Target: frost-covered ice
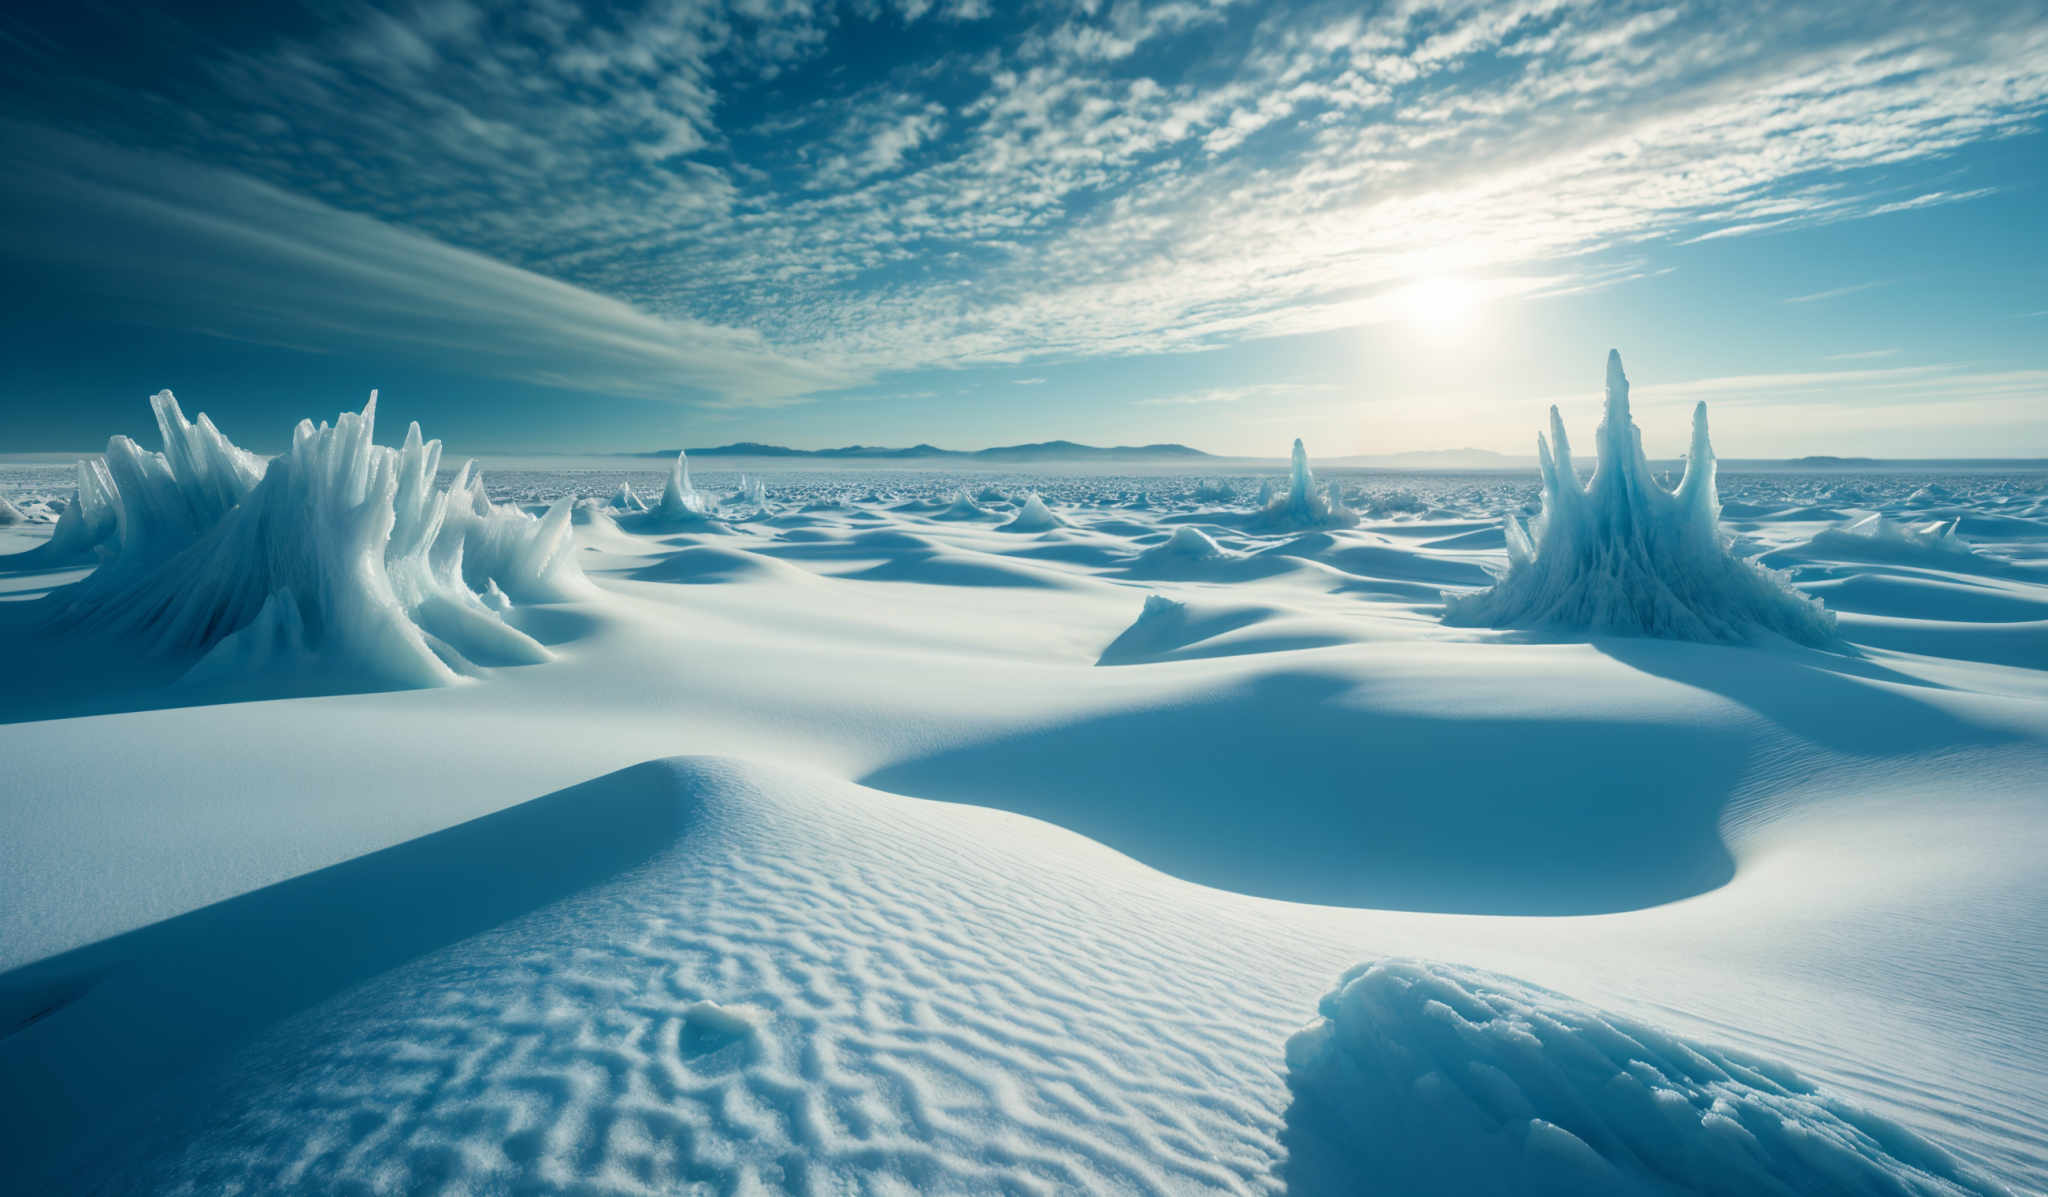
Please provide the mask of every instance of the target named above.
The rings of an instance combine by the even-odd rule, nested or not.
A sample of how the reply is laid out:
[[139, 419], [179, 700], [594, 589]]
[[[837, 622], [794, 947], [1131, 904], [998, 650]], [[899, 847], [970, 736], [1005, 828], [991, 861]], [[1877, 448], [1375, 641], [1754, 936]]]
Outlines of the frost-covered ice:
[[1542, 479], [1542, 512], [1528, 531], [1510, 514], [1506, 523], [1507, 572], [1493, 588], [1447, 601], [1446, 621], [1468, 625], [1735, 642], [1770, 633], [1812, 646], [1835, 643], [1834, 618], [1821, 604], [1754, 562], [1733, 555], [1723, 541], [1705, 403], [1696, 405], [1686, 471], [1675, 492], [1660, 486], [1653, 476], [1628, 407], [1629, 384], [1617, 350], [1607, 361], [1606, 409], [1596, 437], [1598, 464], [1589, 483], [1580, 483], [1560, 415], [1552, 407], [1550, 441], [1537, 437]]
[[[610, 509], [621, 512], [634, 513], [648, 511], [648, 505], [632, 488], [630, 481], [621, 481], [617, 491], [609, 503]], [[683, 463], [679, 459], [678, 468]]]
[[203, 416], [189, 422], [168, 390], [151, 401], [165, 448], [149, 452], [123, 436], [110, 441], [104, 461], [81, 465], [79, 542], [106, 541], [112, 550], [90, 575], [49, 597], [48, 624], [59, 633], [108, 637], [145, 654], [193, 662], [197, 678], [325, 672], [382, 685], [444, 685], [487, 664], [535, 663], [549, 658], [547, 650], [479, 600], [477, 591], [495, 582], [517, 597], [552, 601], [583, 593], [571, 545], [569, 503], [559, 501], [541, 518], [493, 505], [466, 465], [446, 491], [435, 485], [441, 444], [422, 440], [417, 424], [397, 451], [373, 444], [375, 394], [361, 413], [343, 413], [332, 425], [301, 422], [288, 452], [267, 462], [234, 446]]
[[1267, 499], [1262, 491], [1262, 506], [1255, 514], [1251, 526], [1260, 530], [1308, 530], [1352, 527], [1359, 521], [1357, 515], [1345, 507], [1334, 487], [1318, 483], [1311, 469], [1303, 442], [1297, 438], [1292, 445], [1290, 487], [1284, 496]]
[[663, 521], [672, 524], [681, 524], [701, 519], [705, 515], [708, 505], [691, 483], [686, 453], [679, 450], [660, 502], [656, 510]]

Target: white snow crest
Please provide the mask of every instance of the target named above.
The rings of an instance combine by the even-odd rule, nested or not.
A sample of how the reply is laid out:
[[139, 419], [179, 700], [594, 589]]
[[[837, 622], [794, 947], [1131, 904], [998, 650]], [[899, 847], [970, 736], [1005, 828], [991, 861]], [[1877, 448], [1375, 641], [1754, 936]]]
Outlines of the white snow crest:
[[135, 640], [145, 653], [198, 659], [193, 674], [210, 678], [261, 670], [332, 672], [382, 685], [444, 685], [476, 670], [476, 663], [531, 663], [551, 655], [478, 597], [494, 583], [521, 601], [565, 598], [587, 586], [570, 550], [570, 505], [560, 502], [542, 518], [492, 504], [468, 464], [445, 492], [435, 485], [442, 447], [412, 426], [400, 450], [374, 445], [375, 392], [361, 413], [342, 413], [332, 425], [300, 422], [289, 450], [267, 464], [231, 444], [203, 416], [188, 424], [168, 391], [153, 399], [166, 451], [150, 452], [119, 436], [110, 441], [103, 471], [81, 464], [81, 526], [89, 535], [97, 510], [112, 512], [111, 552], [95, 572], [51, 598], [53, 624]]
[[1706, 1194], [1721, 1197], [1813, 1197], [1837, 1195], [1944, 1197], [2001, 1192], [1911, 1132], [1820, 1091], [1784, 1068], [1689, 1043], [1651, 1027], [1515, 980], [1461, 967], [1405, 960], [1385, 960], [1351, 969], [1319, 1003], [1321, 1018], [1286, 1044], [1297, 1191], [1501, 1194]]
[[1551, 439], [1538, 438], [1543, 510], [1529, 530], [1510, 514], [1505, 527], [1509, 569], [1490, 590], [1446, 600], [1445, 621], [1456, 625], [1551, 629], [1705, 641], [1742, 642], [1768, 631], [1811, 646], [1836, 642], [1835, 616], [1774, 572], [1731, 553], [1720, 531], [1715, 469], [1704, 403], [1696, 405], [1688, 467], [1676, 491], [1668, 491], [1654, 481], [1629, 410], [1627, 381], [1618, 352], [1609, 352], [1605, 416], [1597, 432], [1598, 465], [1589, 483], [1579, 482], [1560, 415], [1551, 408]]

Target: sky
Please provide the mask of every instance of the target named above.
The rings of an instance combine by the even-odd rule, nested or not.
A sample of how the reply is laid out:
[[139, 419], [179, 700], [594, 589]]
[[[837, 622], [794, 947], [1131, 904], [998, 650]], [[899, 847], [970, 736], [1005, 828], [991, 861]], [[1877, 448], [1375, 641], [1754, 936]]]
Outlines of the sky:
[[1526, 455], [1551, 403], [1591, 433], [1608, 347], [1626, 358], [1647, 449], [1675, 454], [1704, 399], [1721, 456], [2048, 457], [2048, 5], [2039, 3], [1409, 2], [710, 0], [124, 5], [14, 0], [0, 17], [0, 453], [90, 450], [118, 431], [151, 443], [146, 396], [167, 387], [248, 448], [282, 449], [299, 417], [328, 417], [378, 388], [385, 440], [414, 419], [456, 453], [597, 452], [756, 440], [797, 446], [1177, 441], [1220, 454], [1280, 457], [1296, 435], [1327, 456], [1470, 447]]

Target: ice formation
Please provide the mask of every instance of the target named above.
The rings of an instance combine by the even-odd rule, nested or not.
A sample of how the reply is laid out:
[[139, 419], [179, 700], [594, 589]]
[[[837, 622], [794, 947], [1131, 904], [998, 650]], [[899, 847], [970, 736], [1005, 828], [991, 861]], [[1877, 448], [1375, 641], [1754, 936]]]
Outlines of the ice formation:
[[445, 492], [435, 485], [442, 447], [412, 426], [400, 450], [373, 444], [375, 393], [360, 414], [342, 413], [332, 425], [300, 422], [289, 451], [266, 463], [230, 443], [204, 415], [187, 422], [170, 391], [151, 398], [165, 449], [151, 453], [124, 436], [111, 439], [102, 463], [82, 463], [77, 539], [93, 537], [111, 520], [104, 560], [92, 574], [48, 598], [52, 625], [124, 637], [151, 654], [192, 659], [200, 677], [257, 671], [320, 671], [380, 685], [418, 686], [450, 683], [483, 663], [527, 663], [548, 659], [548, 650], [508, 623], [477, 594], [495, 587], [523, 600], [565, 598], [586, 586], [572, 553], [569, 503], [560, 501], [541, 518], [491, 503], [468, 464]]
[[1732, 554], [1720, 531], [1714, 456], [1709, 442], [1705, 404], [1695, 407], [1691, 448], [1684, 476], [1674, 492], [1654, 483], [1628, 406], [1629, 385], [1618, 352], [1611, 351], [1607, 362], [1606, 413], [1597, 433], [1598, 465], [1589, 483], [1579, 481], [1558, 410], [1551, 408], [1551, 439], [1537, 438], [1542, 481], [1542, 510], [1529, 531], [1511, 514], [1505, 524], [1509, 570], [1492, 588], [1446, 601], [1445, 622], [1459, 625], [1542, 629], [1723, 642], [1749, 641], [1765, 631], [1814, 646], [1836, 641], [1834, 615], [1774, 572]]
[[1911, 1132], [1821, 1091], [1785, 1068], [1703, 1046], [1509, 978], [1442, 964], [1388, 960], [1354, 968], [1319, 1002], [1320, 1019], [1291, 1038], [1286, 1049], [1298, 1190], [1356, 1192], [1364, 1176], [1375, 1191], [1492, 1194], [1922, 1195], [1986, 1194], [1999, 1191]]
[[0, 526], [18, 525], [29, 522], [29, 517], [24, 511], [4, 496], [0, 496]]
[[1291, 485], [1287, 495], [1268, 499], [1254, 518], [1252, 527], [1271, 530], [1306, 530], [1351, 527], [1358, 523], [1357, 515], [1345, 507], [1333, 489], [1318, 485], [1311, 470], [1303, 442], [1298, 437], [1293, 443]]
[[1049, 509], [1035, 490], [1028, 493], [1022, 506], [1014, 518], [999, 527], [999, 531], [1026, 532], [1048, 531], [1066, 525], [1066, 521]]
[[612, 510], [631, 513], [648, 511], [648, 504], [633, 491], [630, 482], [622, 480], [618, 490], [608, 504]]
[[1205, 479], [1197, 483], [1193, 491], [1193, 498], [1199, 502], [1230, 502], [1236, 500], [1236, 489], [1228, 482], [1221, 479]]
[[1901, 523], [1873, 513], [1842, 529], [1825, 531], [1814, 540], [1816, 544], [1838, 537], [1850, 537], [1932, 555], [1969, 555], [1973, 553], [1972, 545], [1959, 534], [1960, 517], [1932, 521], [1918, 526]]
[[97, 458], [78, 461], [76, 468], [76, 487], [70, 500], [59, 515], [51, 536], [45, 544], [13, 557], [11, 561], [20, 565], [53, 565], [91, 559], [99, 548], [112, 542], [117, 532], [117, 518], [112, 479], [104, 462]]
[[[673, 524], [689, 523], [705, 518], [707, 503], [691, 484], [685, 451], [679, 450], [657, 511], [663, 522]], [[631, 498], [630, 491], [622, 483], [622, 496]]]
[[768, 504], [765, 489], [765, 483], [758, 477], [750, 479], [744, 474], [740, 476], [737, 491], [725, 500], [727, 505], [735, 507], [751, 506], [757, 511], [766, 511]]

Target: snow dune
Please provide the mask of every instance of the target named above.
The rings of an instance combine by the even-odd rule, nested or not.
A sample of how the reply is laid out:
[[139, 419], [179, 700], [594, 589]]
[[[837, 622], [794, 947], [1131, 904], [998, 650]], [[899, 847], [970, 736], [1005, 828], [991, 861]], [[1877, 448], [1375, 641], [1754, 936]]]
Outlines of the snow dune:
[[[124, 447], [78, 471], [0, 465], [0, 493], [40, 519], [1, 531], [0, 648], [36, 682], [0, 694], [0, 1190], [29, 1192], [794, 1191], [1995, 1193], [2048, 1187], [2048, 954], [2034, 950], [2048, 844], [2048, 475], [1715, 473], [1703, 433], [1676, 493], [1648, 481], [1616, 365], [1599, 473], [1580, 487], [1560, 439], [1546, 480], [1468, 475], [1243, 476], [782, 471], [772, 478], [622, 469], [441, 475], [432, 441], [374, 446], [371, 411], [303, 429], [291, 452], [265, 464], [164, 402], [164, 452]], [[1544, 643], [1441, 619], [1488, 588], [1547, 613], [1628, 612], [1636, 623], [1545, 621]], [[438, 599], [544, 650], [524, 669], [464, 638]], [[1839, 613], [1822, 647], [1759, 629], [1808, 606], [1788, 586]], [[1690, 581], [1615, 607], [1611, 587], [1684, 567]], [[399, 660], [481, 682], [400, 690]], [[1353, 517], [1261, 522], [1302, 495]], [[1527, 546], [1498, 517], [1551, 503]], [[690, 520], [631, 510], [641, 495], [674, 493]], [[1692, 641], [1616, 633], [1707, 629]]]

